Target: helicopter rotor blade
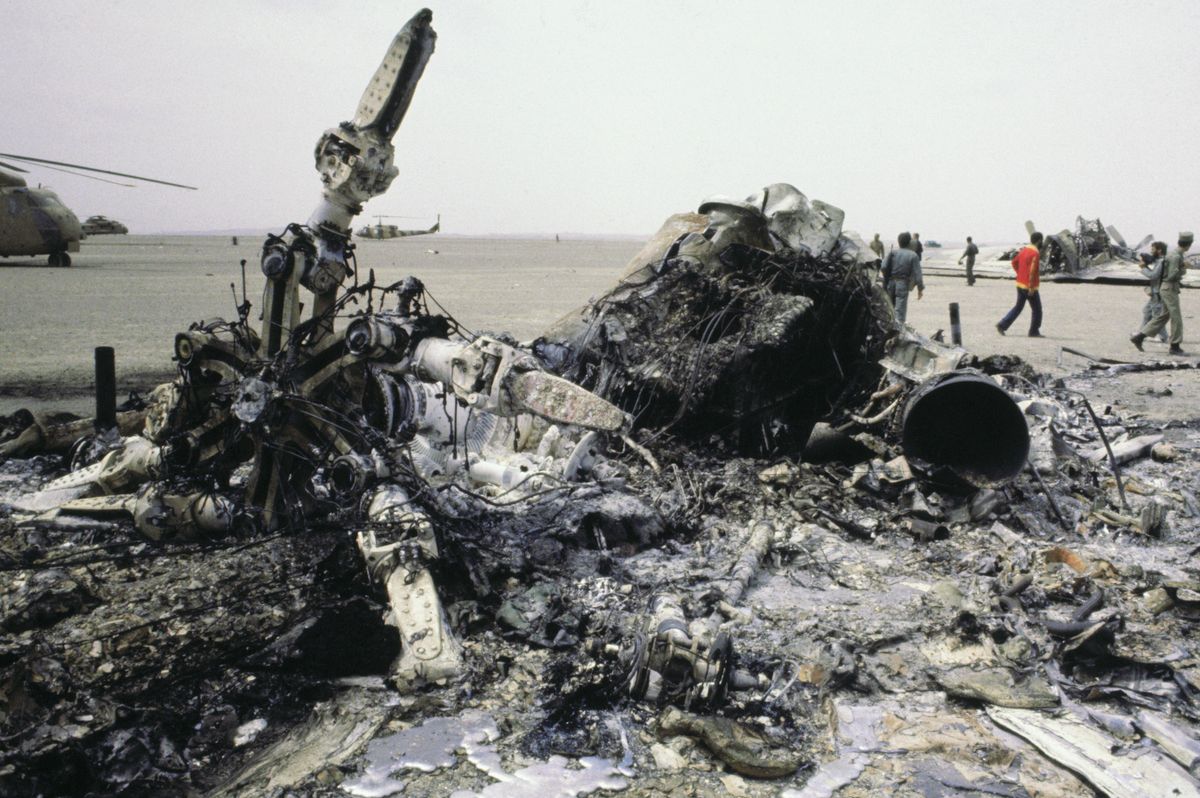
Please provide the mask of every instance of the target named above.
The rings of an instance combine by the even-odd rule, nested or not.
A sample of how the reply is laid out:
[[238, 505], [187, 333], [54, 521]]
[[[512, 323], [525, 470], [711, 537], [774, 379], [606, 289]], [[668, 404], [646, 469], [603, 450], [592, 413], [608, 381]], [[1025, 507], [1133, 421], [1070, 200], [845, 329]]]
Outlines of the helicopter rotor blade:
[[0, 161], [0, 167], [13, 171], [23, 173], [28, 173], [28, 170], [22, 168], [15, 165]]
[[136, 184], [125, 183], [97, 176], [58, 167], [42, 164], [42, 168], [48, 169], [54, 171], [73, 175], [79, 177], [98, 181], [117, 186], [131, 188], [136, 188]]
[[199, 190], [195, 187], [162, 180], [81, 165], [7, 153], [0, 153], [0, 157], [12, 159], [28, 163], [34, 163], [67, 167], [132, 179], [190, 190]]

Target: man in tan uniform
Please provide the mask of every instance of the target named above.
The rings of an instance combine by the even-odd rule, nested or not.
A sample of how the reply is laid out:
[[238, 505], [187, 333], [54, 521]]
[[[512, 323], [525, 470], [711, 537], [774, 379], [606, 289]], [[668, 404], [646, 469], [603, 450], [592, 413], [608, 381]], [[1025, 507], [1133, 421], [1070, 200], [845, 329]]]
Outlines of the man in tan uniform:
[[1163, 271], [1159, 292], [1164, 308], [1130, 339], [1139, 351], [1143, 349], [1142, 344], [1146, 337], [1155, 335], [1170, 321], [1169, 353], [1173, 355], [1186, 355], [1181, 346], [1183, 331], [1182, 314], [1180, 304], [1180, 283], [1186, 272], [1185, 257], [1193, 242], [1193, 233], [1189, 231], [1180, 232], [1177, 248], [1168, 255], [1163, 265]]

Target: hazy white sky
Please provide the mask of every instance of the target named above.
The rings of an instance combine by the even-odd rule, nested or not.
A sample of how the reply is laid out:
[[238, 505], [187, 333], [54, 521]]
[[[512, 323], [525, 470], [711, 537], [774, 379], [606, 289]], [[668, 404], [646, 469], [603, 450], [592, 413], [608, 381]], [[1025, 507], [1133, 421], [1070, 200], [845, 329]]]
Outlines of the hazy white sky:
[[[395, 142], [400, 176], [365, 212], [442, 218], [445, 231], [459, 233], [650, 233], [673, 211], [692, 210], [708, 194], [744, 196], [771, 182], [787, 182], [846, 211], [848, 228], [889, 237], [906, 228], [930, 238], [1010, 241], [1023, 237], [1027, 217], [1055, 232], [1081, 213], [1118, 226], [1128, 239], [1200, 227], [1196, 196], [1200, 2], [1166, 2], [939, 2], [548, 0], [541, 2], [449, 0], [431, 6], [439, 43]], [[82, 217], [99, 212], [126, 221], [135, 232], [271, 227], [306, 220], [320, 193], [311, 150], [323, 130], [348, 117], [396, 30], [421, 6], [388, 0], [117, 2], [0, 0], [0, 150], [94, 165], [198, 185], [199, 193], [150, 186], [132, 190], [37, 170]]]

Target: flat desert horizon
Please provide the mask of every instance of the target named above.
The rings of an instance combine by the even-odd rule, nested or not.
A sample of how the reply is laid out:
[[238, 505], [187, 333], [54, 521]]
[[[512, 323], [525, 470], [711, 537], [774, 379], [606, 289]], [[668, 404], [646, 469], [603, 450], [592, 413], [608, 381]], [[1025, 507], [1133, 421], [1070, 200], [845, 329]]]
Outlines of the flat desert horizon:
[[[132, 390], [145, 391], [176, 374], [171, 358], [174, 335], [194, 322], [235, 317], [235, 294], [242, 300], [242, 259], [253, 320], [261, 306], [260, 239], [241, 236], [235, 247], [230, 236], [158, 236], [124, 235], [85, 239], [70, 268], [48, 268], [43, 257], [0, 260], [0, 415], [23, 407], [89, 414], [93, 406], [93, 348], [112, 345], [116, 352], [119, 399]], [[507, 332], [519, 340], [531, 340], [563, 314], [607, 290], [644, 243], [637, 238], [527, 239], [433, 235], [380, 241], [357, 240], [359, 279], [365, 281], [372, 270], [381, 285], [414, 275], [423, 281], [430, 296], [469, 331]], [[923, 300], [910, 299], [908, 323], [922, 334], [949, 333], [948, 304], [960, 304], [965, 347], [976, 355], [1015, 354], [1042, 372], [1063, 376], [1084, 370], [1088, 361], [1060, 350], [1065, 346], [1094, 356], [1134, 362], [1166, 357], [1166, 346], [1148, 340], [1145, 354], [1136, 352], [1127, 339], [1139, 324], [1145, 296], [1141, 286], [1043, 283], [1044, 339], [1026, 338], [1028, 312], [1002, 337], [994, 325], [1013, 302], [1015, 292], [1008, 263], [995, 259], [1008, 245], [985, 246], [976, 267], [981, 279], [969, 288], [956, 262], [961, 250], [951, 246], [926, 249], [927, 287]], [[1193, 410], [1177, 388], [1148, 402], [1147, 388], [1193, 382], [1189, 372], [1132, 375], [1126, 404], [1159, 415]], [[1185, 349], [1196, 349], [1187, 336], [1196, 334], [1197, 292], [1184, 291]]]

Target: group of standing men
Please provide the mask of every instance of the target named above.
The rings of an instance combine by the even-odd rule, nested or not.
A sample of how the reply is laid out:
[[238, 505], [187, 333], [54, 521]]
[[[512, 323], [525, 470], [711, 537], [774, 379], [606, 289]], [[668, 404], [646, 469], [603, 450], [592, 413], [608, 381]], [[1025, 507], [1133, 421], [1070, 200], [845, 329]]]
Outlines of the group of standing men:
[[[881, 280], [892, 303], [896, 317], [902, 323], [906, 322], [908, 295], [915, 287], [918, 300], [923, 299], [924, 285], [921, 264], [924, 248], [918, 234], [905, 231], [897, 237], [898, 249], [890, 250], [885, 256], [884, 245], [877, 232], [868, 246], [882, 261]], [[959, 261], [960, 265], [966, 258], [968, 285], [973, 285], [975, 281], [973, 270], [975, 258], [979, 251], [969, 236], [966, 249]], [[1040, 323], [1040, 303], [1036, 310], [1038, 320], [1035, 327]], [[1033, 289], [1036, 293], [1036, 267]]]
[[[1141, 273], [1151, 281], [1148, 290], [1150, 297], [1143, 311], [1143, 326], [1129, 339], [1140, 352], [1147, 337], [1162, 334], [1170, 322], [1169, 353], [1173, 355], [1187, 354], [1181, 348], [1183, 329], [1180, 301], [1180, 284], [1187, 270], [1186, 255], [1194, 240], [1193, 232], [1180, 232], [1177, 248], [1168, 255], [1166, 243], [1157, 240], [1151, 247], [1151, 263]], [[915, 287], [921, 300], [924, 290], [921, 262], [922, 247], [918, 234], [903, 232], [897, 238], [898, 247], [884, 255], [884, 245], [877, 233], [869, 246], [883, 261], [881, 278], [899, 321], [906, 321], [908, 293]], [[1031, 311], [1029, 337], [1041, 337], [1042, 307], [1039, 293], [1041, 249], [1044, 239], [1041, 232], [1031, 232], [1029, 244], [1020, 250], [1010, 262], [1016, 274], [1017, 299], [1013, 307], [996, 325], [997, 331], [1004, 336], [1028, 303]], [[958, 262], [966, 261], [967, 286], [975, 285], [974, 262], [979, 249], [968, 236], [967, 245]]]

